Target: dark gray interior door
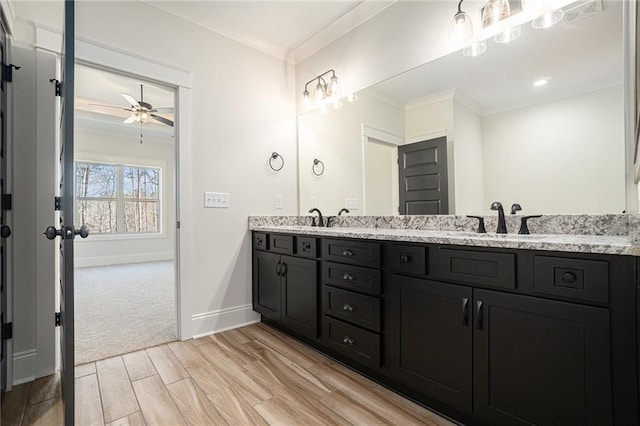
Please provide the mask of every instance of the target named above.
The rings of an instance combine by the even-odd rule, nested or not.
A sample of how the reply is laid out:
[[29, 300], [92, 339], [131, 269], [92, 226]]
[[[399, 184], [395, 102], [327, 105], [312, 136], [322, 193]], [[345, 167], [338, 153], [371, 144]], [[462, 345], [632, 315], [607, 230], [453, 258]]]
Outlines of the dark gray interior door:
[[431, 139], [398, 147], [399, 179], [399, 214], [406, 215], [448, 214], [449, 197], [448, 192], [447, 151], [446, 137]]
[[[0, 283], [1, 305], [1, 340], [2, 344], [1, 351], [1, 374], [0, 379], [2, 392], [6, 391], [7, 383], [7, 340], [12, 336], [12, 324], [8, 323], [7, 312], [7, 271], [6, 264], [7, 244], [6, 239], [10, 234], [10, 230], [6, 222], [6, 210], [10, 209], [10, 196], [5, 196], [6, 191], [7, 159], [7, 112], [6, 75], [3, 75], [0, 84]], [[7, 53], [6, 44], [7, 39], [5, 29], [0, 21], [0, 53], [1, 65], [4, 69], [5, 65], [9, 62]]]
[[64, 422], [66, 426], [74, 424], [74, 259], [74, 236], [80, 232], [84, 238], [89, 234], [86, 230], [76, 231], [74, 227], [74, 154], [73, 132], [74, 120], [74, 19], [74, 0], [65, 0], [65, 21], [61, 77], [60, 90], [60, 140], [58, 197], [56, 201], [56, 208], [59, 212], [58, 228], [50, 225], [45, 232], [46, 238], [58, 241], [60, 254], [59, 271], [59, 311], [57, 315], [56, 323], [60, 328], [61, 373], [62, 395], [64, 410]]

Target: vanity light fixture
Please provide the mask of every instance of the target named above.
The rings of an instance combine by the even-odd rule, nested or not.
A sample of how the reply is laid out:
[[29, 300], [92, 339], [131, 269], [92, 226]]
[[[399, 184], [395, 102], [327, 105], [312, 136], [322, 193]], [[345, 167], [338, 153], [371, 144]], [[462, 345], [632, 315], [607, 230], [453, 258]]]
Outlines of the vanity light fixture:
[[[333, 69], [331, 69], [315, 77], [306, 83], [303, 94], [303, 102], [310, 105], [314, 102], [318, 103], [325, 99], [338, 94], [338, 79]], [[314, 82], [317, 82], [312, 100], [311, 94], [308, 89], [309, 84]], [[324, 77], [330, 73], [332, 74], [328, 83]]]
[[472, 38], [473, 34], [473, 27], [471, 19], [466, 12], [462, 11], [461, 5], [464, 0], [460, 0], [458, 4], [458, 11], [454, 16], [451, 22], [449, 30], [449, 38], [452, 39], [457, 43], [461, 44], [467, 41]]

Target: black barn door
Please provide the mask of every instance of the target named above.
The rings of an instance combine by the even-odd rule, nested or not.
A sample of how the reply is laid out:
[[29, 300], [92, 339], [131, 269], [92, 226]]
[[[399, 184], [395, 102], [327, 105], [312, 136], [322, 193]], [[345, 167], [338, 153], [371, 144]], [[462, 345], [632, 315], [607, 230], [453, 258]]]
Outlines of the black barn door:
[[404, 215], [415, 215], [448, 214], [449, 197], [448, 192], [447, 152], [446, 136], [425, 141], [404, 145], [398, 147], [399, 179], [399, 214]]

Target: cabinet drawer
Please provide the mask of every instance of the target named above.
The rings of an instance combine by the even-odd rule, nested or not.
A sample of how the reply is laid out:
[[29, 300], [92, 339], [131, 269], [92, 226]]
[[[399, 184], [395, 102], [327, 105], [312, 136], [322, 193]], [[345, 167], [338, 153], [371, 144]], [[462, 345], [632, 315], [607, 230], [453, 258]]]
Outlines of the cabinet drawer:
[[465, 283], [512, 289], [516, 289], [515, 272], [515, 254], [448, 249], [439, 248], [438, 261], [439, 275], [442, 279]]
[[277, 253], [286, 254], [293, 254], [293, 247], [294, 237], [290, 236], [274, 234], [269, 234], [269, 251]]
[[376, 332], [380, 332], [380, 299], [375, 297], [368, 296], [349, 291], [336, 288], [329, 286], [323, 286], [323, 313], [328, 315], [368, 329]]
[[425, 275], [427, 271], [426, 252], [426, 247], [422, 246], [416, 246], [393, 244], [391, 251], [391, 259], [390, 263], [393, 272], [402, 274]]
[[609, 285], [608, 262], [604, 261], [562, 258], [542, 256], [534, 256], [534, 290], [538, 293], [566, 297], [570, 298], [605, 303], [609, 303]]
[[332, 319], [328, 317], [323, 317], [323, 339], [329, 348], [369, 367], [378, 368], [380, 365], [380, 336], [376, 334], [338, 320]]
[[356, 265], [374, 267], [380, 267], [380, 244], [371, 242], [351, 241], [324, 239], [322, 243], [323, 257], [327, 260]]
[[254, 232], [253, 237], [254, 248], [258, 250], [267, 250], [268, 246], [267, 247], [268, 242], [267, 235], [263, 233], [255, 233]]
[[307, 237], [298, 236], [296, 239], [296, 253], [298, 256], [312, 258], [316, 258], [318, 253], [317, 246], [317, 239], [313, 237]]
[[339, 264], [330, 262], [323, 262], [322, 271], [322, 283], [346, 289], [374, 295], [379, 295], [381, 291], [381, 274], [379, 270]]

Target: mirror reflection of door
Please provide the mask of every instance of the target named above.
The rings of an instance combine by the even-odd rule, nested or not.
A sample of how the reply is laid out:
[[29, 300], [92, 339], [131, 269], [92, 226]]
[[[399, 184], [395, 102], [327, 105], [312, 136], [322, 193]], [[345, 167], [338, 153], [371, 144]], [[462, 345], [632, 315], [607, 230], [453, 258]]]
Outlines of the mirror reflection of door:
[[449, 210], [448, 176], [447, 163], [447, 141], [445, 136], [437, 138], [405, 145], [398, 147], [399, 171], [399, 195], [400, 205], [399, 210], [401, 215], [419, 215], [448, 214]]

